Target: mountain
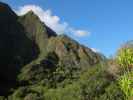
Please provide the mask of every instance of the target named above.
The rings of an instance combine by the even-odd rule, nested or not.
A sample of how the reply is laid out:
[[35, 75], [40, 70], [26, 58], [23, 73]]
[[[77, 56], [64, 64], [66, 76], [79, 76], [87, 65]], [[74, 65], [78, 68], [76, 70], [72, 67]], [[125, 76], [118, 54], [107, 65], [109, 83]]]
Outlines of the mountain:
[[129, 40], [131, 41], [127, 41], [124, 45], [123, 43], [122, 48], [133, 48], [133, 40]]
[[[58, 83], [64, 82], [66, 79], [73, 80], [78, 79], [80, 74], [93, 66], [102, 62], [105, 58], [103, 60], [103, 56], [80, 44], [66, 35], [58, 35], [44, 23], [40, 21], [39, 17], [36, 15], [31, 11], [26, 14], [22, 16], [17, 16], [13, 11], [7, 4], [1, 3], [0, 4], [0, 95], [9, 95], [11, 92], [11, 88], [15, 89], [19, 87], [33, 85], [40, 83], [45, 84], [51, 84], [49, 87], [54, 88], [52, 87], [57, 87]], [[49, 83], [52, 81], [52, 83], [56, 82], [54, 84]]]
[[[37, 52], [38, 52], [37, 48], [38, 48], [36, 44], [29, 39], [26, 35], [26, 31], [22, 25], [18, 20], [19, 20], [19, 18], [12, 10], [8, 5], [1, 3], [0, 4], [0, 36], [1, 34], [0, 41], [0, 64], [1, 68], [0, 73], [0, 83], [2, 84], [1, 87], [2, 88], [4, 89], [8, 88], [8, 87], [8, 83], [12, 85], [16, 81], [16, 77], [19, 72], [20, 68], [24, 65], [30, 62], [37, 57]], [[2, 86], [4, 85], [7, 85], [7, 86]]]

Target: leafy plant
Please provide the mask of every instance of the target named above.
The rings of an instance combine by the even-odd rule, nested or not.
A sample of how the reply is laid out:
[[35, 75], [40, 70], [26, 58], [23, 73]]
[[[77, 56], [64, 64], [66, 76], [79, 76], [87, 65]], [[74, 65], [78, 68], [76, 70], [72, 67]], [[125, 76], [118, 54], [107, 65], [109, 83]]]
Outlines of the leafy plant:
[[122, 67], [123, 71], [125, 71], [126, 72], [131, 70], [133, 66], [133, 48], [123, 48], [118, 51], [117, 60], [118, 64]]
[[124, 98], [127, 100], [129, 100], [133, 95], [133, 87], [132, 89], [133, 83], [133, 78], [132, 80], [133, 76], [133, 71], [132, 73], [128, 73], [127, 75], [127, 73], [120, 77], [119, 82], [118, 80], [119, 84], [119, 85], [121, 89], [124, 93], [126, 97]]
[[121, 48], [118, 53], [117, 57], [117, 61], [121, 68], [122, 68], [123, 73], [122, 77], [121, 75], [118, 81], [119, 85], [121, 89], [124, 93], [125, 94], [125, 98], [126, 100], [130, 100], [130, 99], [133, 95], [133, 87], [132, 89], [133, 82], [133, 78], [132, 80], [133, 74], [132, 70], [133, 64], [133, 48], [125, 47], [126, 48]]

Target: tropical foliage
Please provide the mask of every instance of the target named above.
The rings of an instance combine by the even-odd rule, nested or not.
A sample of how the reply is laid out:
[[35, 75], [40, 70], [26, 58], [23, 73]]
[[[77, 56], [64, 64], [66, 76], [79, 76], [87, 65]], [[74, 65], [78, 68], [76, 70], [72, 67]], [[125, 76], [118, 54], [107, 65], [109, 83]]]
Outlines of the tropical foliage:
[[128, 47], [124, 47], [126, 48], [121, 48], [118, 53], [117, 58], [118, 63], [122, 68], [122, 72], [124, 73], [120, 76], [119, 81], [119, 85], [121, 89], [125, 94], [126, 98], [125, 96], [125, 100], [130, 100], [133, 96], [133, 87], [132, 89], [133, 81], [133, 73], [132, 69], [133, 65], [133, 48], [129, 47], [131, 48]]

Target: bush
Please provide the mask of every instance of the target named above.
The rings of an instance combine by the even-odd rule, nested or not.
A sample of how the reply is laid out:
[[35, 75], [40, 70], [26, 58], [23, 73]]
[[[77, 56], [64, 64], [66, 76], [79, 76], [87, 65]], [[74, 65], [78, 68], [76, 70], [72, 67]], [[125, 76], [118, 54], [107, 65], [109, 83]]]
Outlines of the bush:
[[82, 95], [81, 97], [81, 92], [80, 85], [76, 83], [72, 83], [74, 84], [68, 85], [65, 87], [64, 88], [50, 89], [43, 95], [45, 95], [45, 99], [48, 100], [83, 100], [81, 99]]
[[133, 71], [132, 73], [133, 65], [133, 48], [129, 47], [131, 48], [128, 47], [126, 47], [119, 50], [119, 51], [116, 59], [118, 63], [122, 69], [123, 75], [121, 76], [120, 77], [118, 81], [120, 89], [122, 90], [125, 95], [125, 99], [128, 100], [133, 96], [133, 87], [132, 89], [133, 81], [132, 79], [133, 75]]
[[11, 96], [10, 95], [8, 99], [11, 100], [44, 100], [43, 95], [40, 91], [36, 89], [37, 90], [34, 90], [30, 87], [21, 87], [16, 90], [15, 91]]
[[119, 85], [118, 86], [117, 82], [113, 82], [106, 88], [105, 89], [105, 93], [101, 95], [99, 96], [101, 97], [97, 97], [96, 100], [126, 100], [124, 99], [125, 97], [124, 93], [120, 90]]
[[4, 96], [0, 96], [0, 100], [6, 100]]
[[118, 64], [122, 67], [123, 71], [126, 72], [131, 70], [133, 66], [133, 48], [123, 48], [119, 50], [117, 56], [116, 61], [117, 59]]
[[27, 97], [24, 97], [24, 100], [44, 100], [44, 98], [43, 97], [38, 95], [35, 93], [30, 93], [25, 96]]
[[80, 83], [82, 91], [82, 96], [84, 99], [85, 100], [122, 100], [124, 99], [123, 95], [124, 96], [123, 92], [120, 89], [118, 84], [117, 86], [117, 81], [114, 79], [113, 78], [109, 73], [107, 73], [105, 68], [100, 65], [98, 65], [96, 66], [91, 69], [90, 69], [81, 75]]
[[119, 85], [121, 89], [124, 93], [126, 97], [125, 98], [126, 100], [130, 100], [128, 99], [131, 98], [133, 95], [133, 87], [132, 89], [133, 83], [133, 78], [132, 80], [133, 76], [133, 72], [128, 73], [127, 75], [127, 73], [120, 77], [119, 81]]

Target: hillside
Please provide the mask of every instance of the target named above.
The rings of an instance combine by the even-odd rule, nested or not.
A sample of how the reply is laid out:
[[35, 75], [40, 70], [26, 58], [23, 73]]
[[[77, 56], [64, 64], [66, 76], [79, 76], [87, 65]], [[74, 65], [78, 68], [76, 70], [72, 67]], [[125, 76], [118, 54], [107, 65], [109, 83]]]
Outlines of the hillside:
[[[123, 95], [117, 86], [115, 78], [105, 70], [108, 65], [104, 56], [98, 53], [91, 50], [91, 49], [80, 44], [76, 41], [65, 35], [58, 35], [44, 23], [40, 21], [39, 17], [31, 11], [26, 14], [22, 16], [17, 16], [10, 7], [6, 4], [0, 3], [0, 58], [0, 90], [1, 100], [7, 100], [4, 98], [8, 98], [10, 100], [69, 100], [67, 99], [74, 100], [106, 100], [109, 98], [108, 100], [116, 100], [117, 96], [119, 96], [119, 100], [123, 100]], [[112, 92], [112, 97], [108, 94]], [[111, 90], [115, 87], [114, 91]]]

